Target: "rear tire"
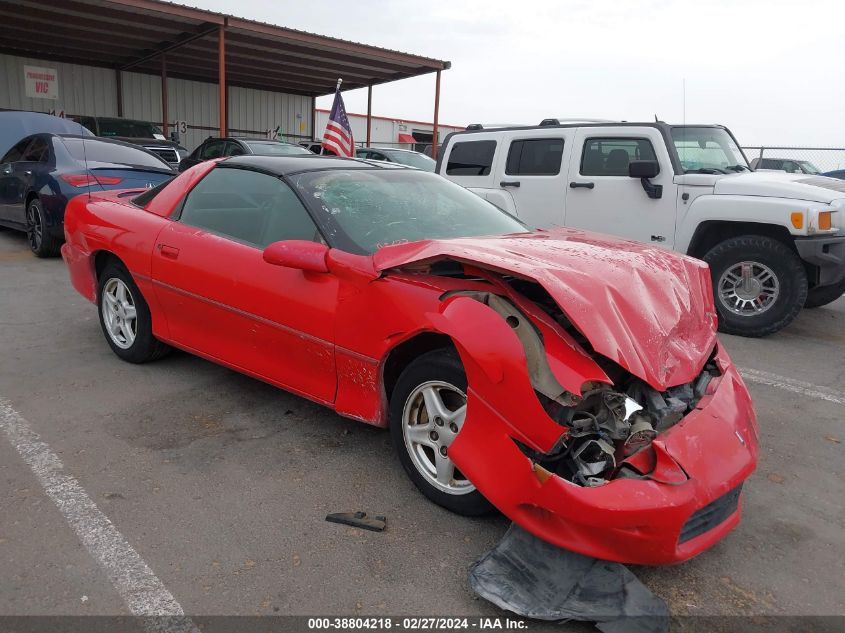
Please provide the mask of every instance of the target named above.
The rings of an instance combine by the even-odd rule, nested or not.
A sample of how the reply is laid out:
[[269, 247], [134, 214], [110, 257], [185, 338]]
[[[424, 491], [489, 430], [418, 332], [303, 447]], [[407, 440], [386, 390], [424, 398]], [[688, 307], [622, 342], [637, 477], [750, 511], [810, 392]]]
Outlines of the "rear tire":
[[120, 263], [114, 261], [107, 264], [99, 278], [98, 299], [98, 310], [101, 327], [107, 342], [115, 354], [123, 360], [133, 363], [142, 363], [158, 359], [167, 354], [172, 348], [153, 337], [151, 315], [146, 301], [126, 268]]
[[423, 354], [412, 362], [400, 375], [390, 399], [390, 427], [393, 443], [403, 467], [411, 480], [424, 495], [437, 504], [456, 513], [467, 516], [479, 516], [492, 512], [493, 506], [483, 496], [454, 466], [448, 458], [448, 446], [460, 430], [463, 420], [461, 405], [466, 403], [467, 378], [457, 354], [453, 350], [440, 349]]
[[728, 239], [716, 245], [702, 258], [710, 265], [716, 306], [719, 317], [719, 330], [725, 333], [749, 337], [760, 337], [772, 334], [786, 327], [797, 315], [804, 305], [808, 290], [807, 276], [802, 262], [790, 248], [775, 238], [756, 235], [746, 235]]
[[56, 257], [59, 253], [60, 243], [47, 231], [44, 220], [43, 206], [38, 198], [34, 198], [27, 204], [26, 213], [26, 230], [27, 240], [32, 251], [38, 258]]
[[803, 307], [811, 309], [821, 307], [829, 304], [837, 300], [845, 294], [845, 278], [836, 284], [811, 289], [808, 292], [807, 298]]

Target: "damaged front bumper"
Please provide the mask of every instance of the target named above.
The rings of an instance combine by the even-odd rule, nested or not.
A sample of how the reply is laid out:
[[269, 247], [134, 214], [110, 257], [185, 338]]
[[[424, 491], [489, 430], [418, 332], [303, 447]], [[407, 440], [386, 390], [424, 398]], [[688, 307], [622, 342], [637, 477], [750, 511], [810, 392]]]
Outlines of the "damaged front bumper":
[[[758, 454], [756, 423], [749, 396], [735, 368], [728, 367], [712, 395], [706, 397], [693, 412], [654, 441], [656, 450], [664, 450], [690, 478], [674, 485], [650, 480], [616, 479], [597, 487], [581, 487], [555, 475], [539, 478], [534, 464], [518, 447], [501, 417], [475, 392], [468, 393], [468, 413], [460, 434], [449, 453], [462, 472], [506, 515], [521, 526], [547, 542], [590, 556], [626, 563], [655, 565], [682, 562], [713, 546], [740, 522], [741, 497], [736, 491], [755, 468]], [[473, 459], [474, 446], [483, 446], [484, 460]]]
[[586, 252], [570, 239], [549, 240], [544, 251], [535, 243], [532, 267], [514, 260], [510, 251], [471, 251], [473, 259], [484, 260], [486, 267], [463, 261], [464, 287], [443, 293], [438, 310], [425, 313], [430, 327], [452, 339], [467, 375], [467, 408], [462, 428], [447, 452], [454, 465], [496, 507], [523, 528], [549, 543], [592, 557], [633, 564], [669, 564], [686, 560], [709, 548], [738, 524], [741, 508], [740, 485], [757, 467], [757, 425], [749, 393], [731, 360], [718, 343], [708, 272], [694, 262], [649, 251], [632, 253], [621, 266], [599, 267], [606, 280], [596, 284], [597, 273], [584, 274], [575, 255], [592, 253], [601, 264], [605, 251]]

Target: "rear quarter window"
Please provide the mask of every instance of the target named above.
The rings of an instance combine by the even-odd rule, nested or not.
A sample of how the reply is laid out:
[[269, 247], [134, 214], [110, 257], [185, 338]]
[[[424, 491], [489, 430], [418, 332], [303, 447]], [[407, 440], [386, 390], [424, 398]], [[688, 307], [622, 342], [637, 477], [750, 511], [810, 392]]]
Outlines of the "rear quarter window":
[[31, 162], [47, 162], [49, 158], [49, 149], [47, 141], [42, 137], [36, 137], [29, 146], [26, 151], [21, 160]]
[[456, 142], [453, 146], [449, 155], [446, 170], [447, 175], [460, 176], [484, 176], [490, 174], [497, 144], [495, 140], [484, 140], [480, 141], [472, 141]]
[[10, 163], [20, 161], [28, 148], [32, 141], [32, 137], [27, 137], [12, 147], [0, 161], [3, 163]]
[[156, 186], [146, 190], [146, 191], [132, 198], [132, 202], [137, 206], [144, 208], [168, 185], [173, 181], [172, 177], [160, 183]]
[[506, 166], [506, 174], [511, 175], [556, 175], [560, 173], [564, 144], [564, 140], [560, 138], [549, 138], [545, 139], [534, 139], [514, 140], [510, 146]]

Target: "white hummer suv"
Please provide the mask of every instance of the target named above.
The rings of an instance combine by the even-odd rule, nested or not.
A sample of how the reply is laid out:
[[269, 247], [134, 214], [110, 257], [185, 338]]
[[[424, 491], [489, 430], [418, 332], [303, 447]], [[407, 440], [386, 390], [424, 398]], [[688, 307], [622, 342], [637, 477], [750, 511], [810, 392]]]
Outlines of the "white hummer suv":
[[765, 336], [788, 325], [803, 307], [817, 307], [835, 301], [845, 290], [845, 181], [825, 177], [752, 170], [728, 128], [712, 125], [677, 126], [664, 123], [570, 122], [547, 118], [539, 126], [486, 128], [477, 124], [445, 138], [436, 172], [464, 186], [534, 227], [568, 226], [630, 238], [700, 258], [710, 265], [721, 331], [748, 336]]

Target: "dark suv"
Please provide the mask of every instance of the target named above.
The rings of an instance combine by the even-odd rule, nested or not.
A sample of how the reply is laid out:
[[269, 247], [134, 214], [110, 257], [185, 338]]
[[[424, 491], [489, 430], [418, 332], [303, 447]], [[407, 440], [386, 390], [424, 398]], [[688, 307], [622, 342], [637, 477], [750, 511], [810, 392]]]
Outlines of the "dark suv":
[[188, 156], [180, 162], [178, 169], [181, 172], [207, 160], [224, 157], [246, 155], [259, 155], [272, 156], [302, 154], [314, 156], [309, 150], [299, 145], [279, 141], [256, 138], [228, 138], [209, 137]]
[[139, 145], [161, 157], [175, 169], [181, 160], [188, 156], [188, 150], [175, 141], [166, 139], [159, 127], [152, 123], [140, 120], [112, 117], [98, 117], [77, 115], [70, 118], [84, 126], [97, 136], [118, 140]]

